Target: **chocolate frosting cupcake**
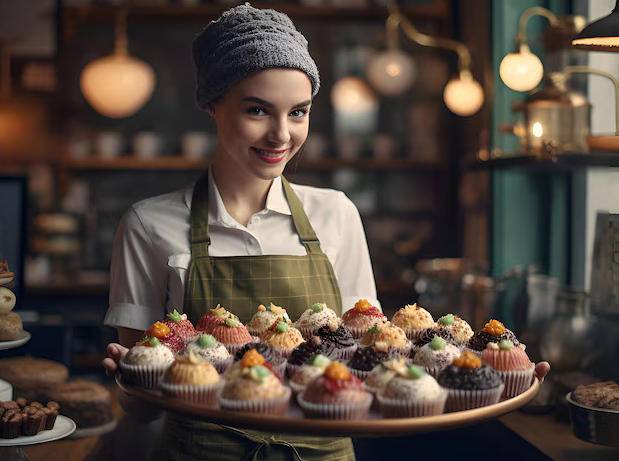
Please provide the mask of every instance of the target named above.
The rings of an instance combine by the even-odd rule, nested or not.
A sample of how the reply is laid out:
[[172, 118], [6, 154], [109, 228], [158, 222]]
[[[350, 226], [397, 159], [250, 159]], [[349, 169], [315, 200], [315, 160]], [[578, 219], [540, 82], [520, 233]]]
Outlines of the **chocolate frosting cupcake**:
[[443, 370], [439, 376], [438, 381], [441, 386], [448, 388], [466, 390], [483, 390], [496, 388], [501, 385], [502, 381], [500, 374], [485, 363], [481, 367], [473, 369], [468, 369], [452, 365]]
[[313, 355], [319, 353], [330, 358], [334, 357], [337, 348], [336, 343], [324, 340], [317, 336], [313, 336], [311, 339], [301, 344], [296, 348], [292, 352], [288, 358], [288, 363], [294, 365], [302, 365]]
[[351, 368], [362, 371], [370, 371], [381, 362], [387, 359], [388, 355], [386, 352], [377, 350], [373, 347], [367, 347], [363, 348], [358, 348], [347, 365]]
[[478, 351], [483, 351], [486, 347], [488, 343], [493, 342], [498, 343], [502, 340], [508, 340], [512, 342], [514, 346], [518, 346], [520, 343], [513, 332], [507, 328], [504, 333], [498, 336], [494, 336], [490, 334], [483, 331], [477, 331], [470, 339], [468, 343], [468, 347], [473, 350]]
[[419, 338], [414, 344], [418, 347], [421, 347], [431, 342], [436, 335], [443, 339], [449, 343], [457, 346], [458, 344], [457, 340], [454, 337], [448, 330], [442, 327], [439, 328], [438, 331], [433, 328], [429, 328], [424, 331]]
[[333, 342], [338, 348], [346, 348], [355, 345], [355, 341], [349, 330], [343, 325], [339, 325], [336, 330], [331, 330], [328, 324], [316, 330], [318, 331], [314, 334], [319, 337], [324, 341]]
[[262, 355], [266, 362], [270, 363], [273, 365], [278, 365], [282, 363], [285, 359], [274, 349], [267, 344], [263, 342], [251, 342], [244, 345], [235, 355], [234, 362], [238, 361], [242, 359], [244, 354], [249, 350], [254, 349], [261, 355]]

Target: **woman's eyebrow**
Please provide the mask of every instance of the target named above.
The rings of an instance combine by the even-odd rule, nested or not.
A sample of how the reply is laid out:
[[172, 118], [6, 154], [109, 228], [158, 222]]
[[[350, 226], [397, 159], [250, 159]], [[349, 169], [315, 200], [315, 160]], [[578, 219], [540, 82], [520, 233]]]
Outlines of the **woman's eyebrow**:
[[[273, 104], [260, 98], [254, 97], [247, 97], [242, 100], [242, 101], [247, 102], [255, 102], [270, 108], [273, 108], [274, 106]], [[293, 106], [293, 108], [296, 108], [306, 106], [310, 104], [312, 100], [307, 100]]]

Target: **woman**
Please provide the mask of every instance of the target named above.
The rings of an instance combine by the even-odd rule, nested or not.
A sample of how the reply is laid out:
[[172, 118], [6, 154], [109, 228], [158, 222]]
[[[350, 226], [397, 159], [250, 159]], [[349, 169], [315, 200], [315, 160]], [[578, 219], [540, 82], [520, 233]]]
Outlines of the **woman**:
[[[320, 86], [319, 72], [307, 49], [307, 42], [286, 15], [245, 5], [233, 8], [208, 25], [194, 41], [193, 56], [197, 71], [197, 104], [216, 120], [218, 139], [217, 152], [210, 170], [188, 189], [148, 199], [133, 205], [121, 221], [114, 244], [111, 274], [110, 306], [104, 323], [118, 328], [120, 344], [110, 344], [104, 364], [109, 375], [115, 373], [118, 360], [149, 326], [174, 309], [185, 312], [194, 323], [218, 302], [247, 322], [259, 304], [272, 301], [285, 307], [294, 320], [318, 298], [342, 316], [342, 305], [351, 308], [360, 297], [378, 305], [367, 244], [358, 211], [342, 192], [289, 184], [280, 174], [307, 139], [312, 100]], [[162, 446], [157, 451], [161, 459], [189, 460], [202, 459], [234, 460], [251, 459], [355, 460], [351, 439], [290, 436], [230, 428], [167, 414]], [[147, 421], [148, 409], [125, 398], [127, 411], [134, 405]], [[279, 273], [287, 277], [270, 277]]]

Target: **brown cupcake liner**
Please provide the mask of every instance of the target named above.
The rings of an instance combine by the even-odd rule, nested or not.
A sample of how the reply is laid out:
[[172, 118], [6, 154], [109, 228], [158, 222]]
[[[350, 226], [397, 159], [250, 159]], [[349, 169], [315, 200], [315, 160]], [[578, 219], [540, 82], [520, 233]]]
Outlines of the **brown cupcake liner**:
[[235, 354], [245, 346], [249, 341], [248, 342], [242, 343], [221, 343], [228, 351], [232, 357], [233, 359]]
[[204, 386], [190, 385], [181, 385], [169, 384], [161, 381], [159, 385], [165, 395], [186, 402], [206, 406], [212, 408], [219, 408], [219, 399], [226, 380], [221, 379], [216, 383]]
[[424, 367], [427, 373], [434, 377], [437, 380], [440, 374], [446, 367]]
[[50, 409], [49, 415], [48, 413], [45, 425], [45, 430], [50, 430], [54, 428], [55, 422], [57, 418], [58, 412], [55, 410]]
[[282, 396], [270, 399], [237, 400], [220, 397], [220, 406], [223, 411], [247, 412], [264, 415], [284, 417], [287, 411], [292, 393], [290, 387], [285, 387], [285, 391]]
[[297, 395], [297, 401], [302, 410], [305, 417], [316, 419], [343, 420], [366, 420], [373, 398], [370, 393], [366, 393], [366, 397], [364, 401], [359, 403], [323, 404], [307, 402], [303, 397], [304, 393]]
[[405, 399], [392, 399], [384, 397], [379, 394], [376, 395], [380, 410], [384, 417], [391, 418], [405, 418], [429, 416], [443, 414], [448, 396], [448, 392], [443, 389], [439, 398], [433, 399], [425, 399], [416, 401]]
[[535, 366], [533, 363], [529, 370], [519, 371], [499, 372], [504, 382], [505, 387], [501, 396], [509, 398], [514, 397], [526, 391], [531, 385], [535, 371]]
[[22, 419], [18, 421], [11, 421], [3, 422], [1, 426], [0, 434], [2, 438], [6, 438], [9, 439], [18, 437], [22, 435], [22, 424], [23, 426]]
[[406, 328], [402, 328], [406, 335], [408, 340], [414, 342], [421, 338], [421, 337], [426, 329], [418, 330], [410, 329]]
[[493, 389], [481, 390], [472, 390], [448, 389], [448, 396], [445, 408], [445, 413], [450, 412], [463, 411], [486, 406], [498, 403], [504, 388], [504, 386], [501, 382], [501, 385]]
[[357, 343], [353, 345], [345, 348], [341, 348], [337, 350], [337, 355], [338, 356], [331, 360], [346, 361], [347, 361], [351, 359], [358, 348], [358, 344]]
[[306, 341], [309, 340], [320, 327], [320, 326], [312, 328], [310, 327], [294, 327], [296, 328], [300, 331], [303, 337]]
[[279, 376], [282, 380], [285, 378], [287, 367], [287, 360], [282, 360], [280, 364], [275, 365], [270, 362], [267, 362], [272, 365], [273, 369]]
[[216, 360], [209, 361], [215, 368], [218, 373], [222, 374], [232, 365], [234, 361], [234, 356], [230, 356], [224, 359]]
[[126, 364], [122, 359], [119, 364], [122, 379], [129, 384], [139, 387], [149, 389], [154, 389], [158, 388], [159, 382], [165, 372], [171, 364], [157, 367], [157, 366], [134, 365]]
[[293, 375], [300, 369], [302, 365], [299, 365], [288, 363], [286, 365], [286, 375], [288, 378], [292, 378]]
[[274, 350], [283, 358], [287, 360], [292, 352], [296, 347], [291, 348], [287, 349], [283, 349], [277, 348], [271, 345], [269, 346]]

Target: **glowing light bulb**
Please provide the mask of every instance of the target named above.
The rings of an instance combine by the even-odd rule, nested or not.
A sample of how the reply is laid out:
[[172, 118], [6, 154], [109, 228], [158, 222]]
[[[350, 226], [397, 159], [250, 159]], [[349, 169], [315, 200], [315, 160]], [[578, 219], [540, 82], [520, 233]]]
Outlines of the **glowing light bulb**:
[[336, 110], [344, 114], [356, 115], [367, 112], [376, 107], [378, 102], [376, 96], [364, 80], [358, 77], [344, 77], [336, 82], [332, 89], [331, 96], [332, 104]]
[[542, 79], [544, 70], [543, 65], [539, 58], [534, 54], [530, 52], [527, 46], [522, 46], [519, 53], [511, 53], [505, 56], [500, 64], [499, 70], [500, 76], [505, 85], [516, 91], [529, 91], [536, 87]]
[[539, 122], [535, 122], [532, 127], [532, 133], [535, 137], [540, 138], [543, 134], [544, 131], [543, 128], [542, 124]]
[[366, 76], [369, 82], [376, 91], [381, 94], [387, 96], [396, 96], [405, 93], [412, 85], [416, 77], [416, 67], [414, 62], [408, 54], [396, 49], [391, 49], [383, 52], [377, 53], [371, 58], [366, 72]]
[[458, 78], [452, 78], [448, 83], [444, 89], [443, 96], [446, 106], [454, 113], [461, 116], [469, 116], [474, 114], [482, 107], [484, 100], [484, 94], [483, 89], [478, 82], [471, 78], [464, 79]]

